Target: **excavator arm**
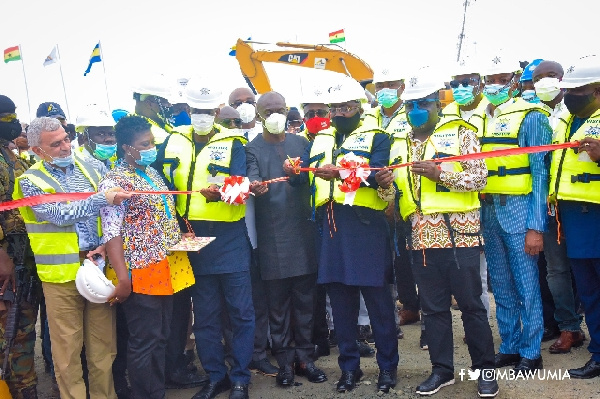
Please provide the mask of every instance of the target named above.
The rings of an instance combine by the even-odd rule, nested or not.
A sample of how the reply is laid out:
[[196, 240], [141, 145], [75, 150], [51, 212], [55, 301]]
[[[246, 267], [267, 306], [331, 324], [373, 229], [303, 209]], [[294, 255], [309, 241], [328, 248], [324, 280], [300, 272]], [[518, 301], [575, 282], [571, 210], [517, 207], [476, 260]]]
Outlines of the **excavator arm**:
[[371, 68], [365, 61], [341, 48], [333, 48], [326, 45], [316, 45], [296, 44], [277, 42], [277, 46], [288, 49], [275, 51], [255, 50], [245, 41], [238, 39], [236, 46], [236, 57], [239, 63], [243, 76], [254, 91], [261, 94], [272, 90], [268, 76], [262, 62], [270, 62], [332, 71], [345, 74], [356, 80], [364, 86], [373, 80], [373, 72]]

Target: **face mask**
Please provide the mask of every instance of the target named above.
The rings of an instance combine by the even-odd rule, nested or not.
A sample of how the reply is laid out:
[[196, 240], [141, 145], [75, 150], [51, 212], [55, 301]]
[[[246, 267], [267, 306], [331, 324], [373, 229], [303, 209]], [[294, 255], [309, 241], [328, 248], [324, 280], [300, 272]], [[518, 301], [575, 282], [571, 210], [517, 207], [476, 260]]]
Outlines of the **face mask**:
[[594, 92], [582, 95], [578, 95], [566, 93], [564, 97], [564, 101], [565, 105], [570, 113], [576, 116], [582, 112], [594, 99]]
[[140, 160], [136, 159], [135, 161], [138, 165], [143, 166], [147, 166], [151, 164], [156, 160], [157, 156], [157, 151], [156, 147], [154, 147], [149, 149], [140, 151], [138, 149], [138, 151], [140, 155]]
[[111, 145], [107, 145], [95, 143], [95, 149], [93, 153], [94, 157], [100, 160], [105, 160], [110, 158], [114, 156], [116, 152], [117, 148], [116, 144]]
[[428, 121], [429, 115], [428, 110], [424, 109], [420, 109], [415, 102], [414, 107], [411, 111], [407, 113], [408, 120], [410, 124], [413, 128], [418, 128], [424, 125]]
[[306, 122], [306, 126], [308, 130], [308, 132], [312, 134], [316, 134], [320, 131], [326, 129], [330, 127], [331, 122], [329, 118], [327, 118], [317, 117], [319, 116], [308, 119]]
[[191, 120], [189, 115], [184, 111], [182, 111], [178, 114], [173, 116], [170, 121], [173, 126], [175, 127], [179, 126], [190, 125], [191, 124]]
[[397, 89], [384, 88], [376, 92], [377, 102], [385, 108], [390, 108], [398, 102], [399, 98], [397, 94]]
[[11, 141], [18, 137], [21, 133], [22, 129], [19, 121], [20, 120], [16, 119], [10, 122], [0, 122], [0, 138]]
[[459, 105], [464, 106], [473, 103], [475, 97], [473, 93], [474, 86], [470, 85], [466, 87], [460, 85], [456, 88], [452, 88], [453, 98]]
[[332, 125], [336, 128], [337, 132], [344, 134], [350, 133], [355, 130], [358, 126], [360, 122], [360, 112], [356, 112], [353, 116], [350, 117], [336, 116], [332, 118]]
[[497, 84], [488, 84], [484, 86], [483, 92], [484, 96], [495, 106], [496, 106], [505, 102], [510, 98], [509, 95], [510, 83], [505, 85]]
[[524, 90], [522, 94], [522, 99], [530, 103], [538, 103], [541, 101], [540, 100], [536, 95], [536, 94], [535, 90]]
[[516, 97], [519, 95], [520, 91], [519, 89], [516, 89], [511, 92], [511, 97], [515, 98]]
[[60, 158], [56, 158], [52, 157], [52, 164], [56, 166], [61, 168], [65, 168], [73, 164], [74, 162], [73, 155], [71, 152], [71, 154], [65, 157]]
[[274, 113], [267, 117], [264, 121], [264, 126], [270, 134], [279, 134], [284, 133], [285, 128], [286, 124], [286, 116], [282, 114], [278, 113]]
[[243, 103], [237, 107], [237, 110], [243, 123], [248, 123], [252, 121], [256, 116], [256, 110], [254, 105], [247, 103]]
[[201, 135], [207, 135], [212, 131], [214, 122], [215, 116], [210, 115], [206, 114], [191, 114], [191, 123], [193, 127], [196, 134]]
[[558, 86], [559, 82], [558, 78], [545, 77], [541, 79], [537, 82], [534, 85], [537, 96], [543, 101], [551, 101], [555, 99], [559, 94], [561, 90]]

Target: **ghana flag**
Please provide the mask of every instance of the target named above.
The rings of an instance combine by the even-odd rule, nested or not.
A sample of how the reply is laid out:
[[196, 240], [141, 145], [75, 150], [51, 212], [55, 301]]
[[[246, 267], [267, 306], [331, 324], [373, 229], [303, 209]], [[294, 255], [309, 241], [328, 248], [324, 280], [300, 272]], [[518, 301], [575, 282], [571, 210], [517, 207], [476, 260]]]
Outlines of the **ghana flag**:
[[11, 61], [21, 60], [20, 46], [13, 46], [15, 47], [11, 47], [4, 50], [4, 62], [7, 63]]
[[345, 42], [345, 34], [343, 29], [337, 31], [329, 33], [329, 37], [330, 43], [334, 43]]

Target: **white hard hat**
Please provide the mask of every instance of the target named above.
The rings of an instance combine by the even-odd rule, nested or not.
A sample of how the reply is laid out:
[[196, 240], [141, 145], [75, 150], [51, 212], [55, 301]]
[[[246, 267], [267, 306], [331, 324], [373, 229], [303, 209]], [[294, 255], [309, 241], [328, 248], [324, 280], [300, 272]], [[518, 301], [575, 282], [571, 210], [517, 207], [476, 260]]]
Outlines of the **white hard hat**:
[[440, 90], [445, 88], [444, 78], [443, 80], [438, 73], [428, 66], [427, 67], [423, 67], [414, 73], [409, 75], [410, 76], [405, 83], [405, 89], [402, 95], [402, 100], [411, 100], [424, 98]]
[[339, 74], [339, 77], [336, 77], [335, 82], [327, 90], [326, 98], [328, 99], [328, 104], [336, 104], [355, 100], [363, 102], [363, 101], [367, 101], [363, 88], [356, 80], [345, 75]]
[[308, 89], [302, 91], [303, 94], [301, 98], [301, 104], [309, 104], [313, 103], [322, 104], [326, 104], [330, 103], [328, 100], [328, 92], [327, 88], [324, 88], [319, 86], [315, 86]]
[[172, 90], [172, 83], [166, 78], [164, 74], [158, 73], [152, 73], [154, 74], [149, 74], [139, 77], [137, 83], [132, 86], [132, 91], [141, 95], [149, 95], [161, 97], [167, 100], [171, 98]]
[[486, 60], [484, 60], [480, 70], [481, 75], [486, 76], [499, 74], [506, 73], [516, 73], [522, 71], [518, 61], [511, 59], [504, 55], [496, 55]]
[[468, 60], [462, 59], [454, 65], [451, 69], [451, 77], [453, 78], [459, 75], [480, 74], [480, 67], [476, 63], [476, 62], [470, 59]]
[[394, 81], [400, 81], [405, 79], [405, 75], [401, 73], [401, 71], [395, 66], [391, 67], [377, 68], [374, 73], [373, 79], [373, 83], [387, 82]]
[[75, 279], [76, 287], [79, 292], [84, 298], [93, 303], [105, 303], [110, 295], [114, 292], [115, 288], [111, 281], [107, 279], [101, 270], [91, 260], [86, 259], [78, 270]]
[[105, 110], [96, 104], [92, 104], [87, 106], [83, 112], [77, 116], [75, 125], [76, 131], [82, 133], [86, 127], [92, 126], [96, 127], [105, 126], [114, 126], [115, 124], [114, 118]]
[[575, 88], [595, 83], [600, 83], [600, 58], [594, 55], [590, 55], [579, 59], [572, 65], [566, 68], [562, 81], [558, 83], [560, 88]]
[[171, 91], [171, 95], [168, 99], [171, 104], [186, 103], [187, 100], [185, 94], [185, 90], [190, 79], [188, 78], [178, 78]]
[[191, 78], [187, 84], [185, 91], [186, 102], [190, 107], [198, 109], [214, 109], [219, 107], [224, 101], [222, 90], [215, 87], [214, 83], [211, 83], [201, 78]]

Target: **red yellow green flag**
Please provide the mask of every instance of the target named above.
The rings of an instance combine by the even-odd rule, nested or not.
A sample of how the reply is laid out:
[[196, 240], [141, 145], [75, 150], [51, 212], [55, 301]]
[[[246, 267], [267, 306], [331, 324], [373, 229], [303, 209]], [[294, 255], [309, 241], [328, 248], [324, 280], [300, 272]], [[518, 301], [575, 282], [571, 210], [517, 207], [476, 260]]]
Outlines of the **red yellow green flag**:
[[11, 61], [21, 60], [20, 46], [13, 46], [15, 47], [11, 47], [4, 50], [4, 62], [7, 63]]
[[329, 33], [329, 39], [330, 43], [334, 43], [345, 42], [345, 34], [343, 29], [337, 31]]

